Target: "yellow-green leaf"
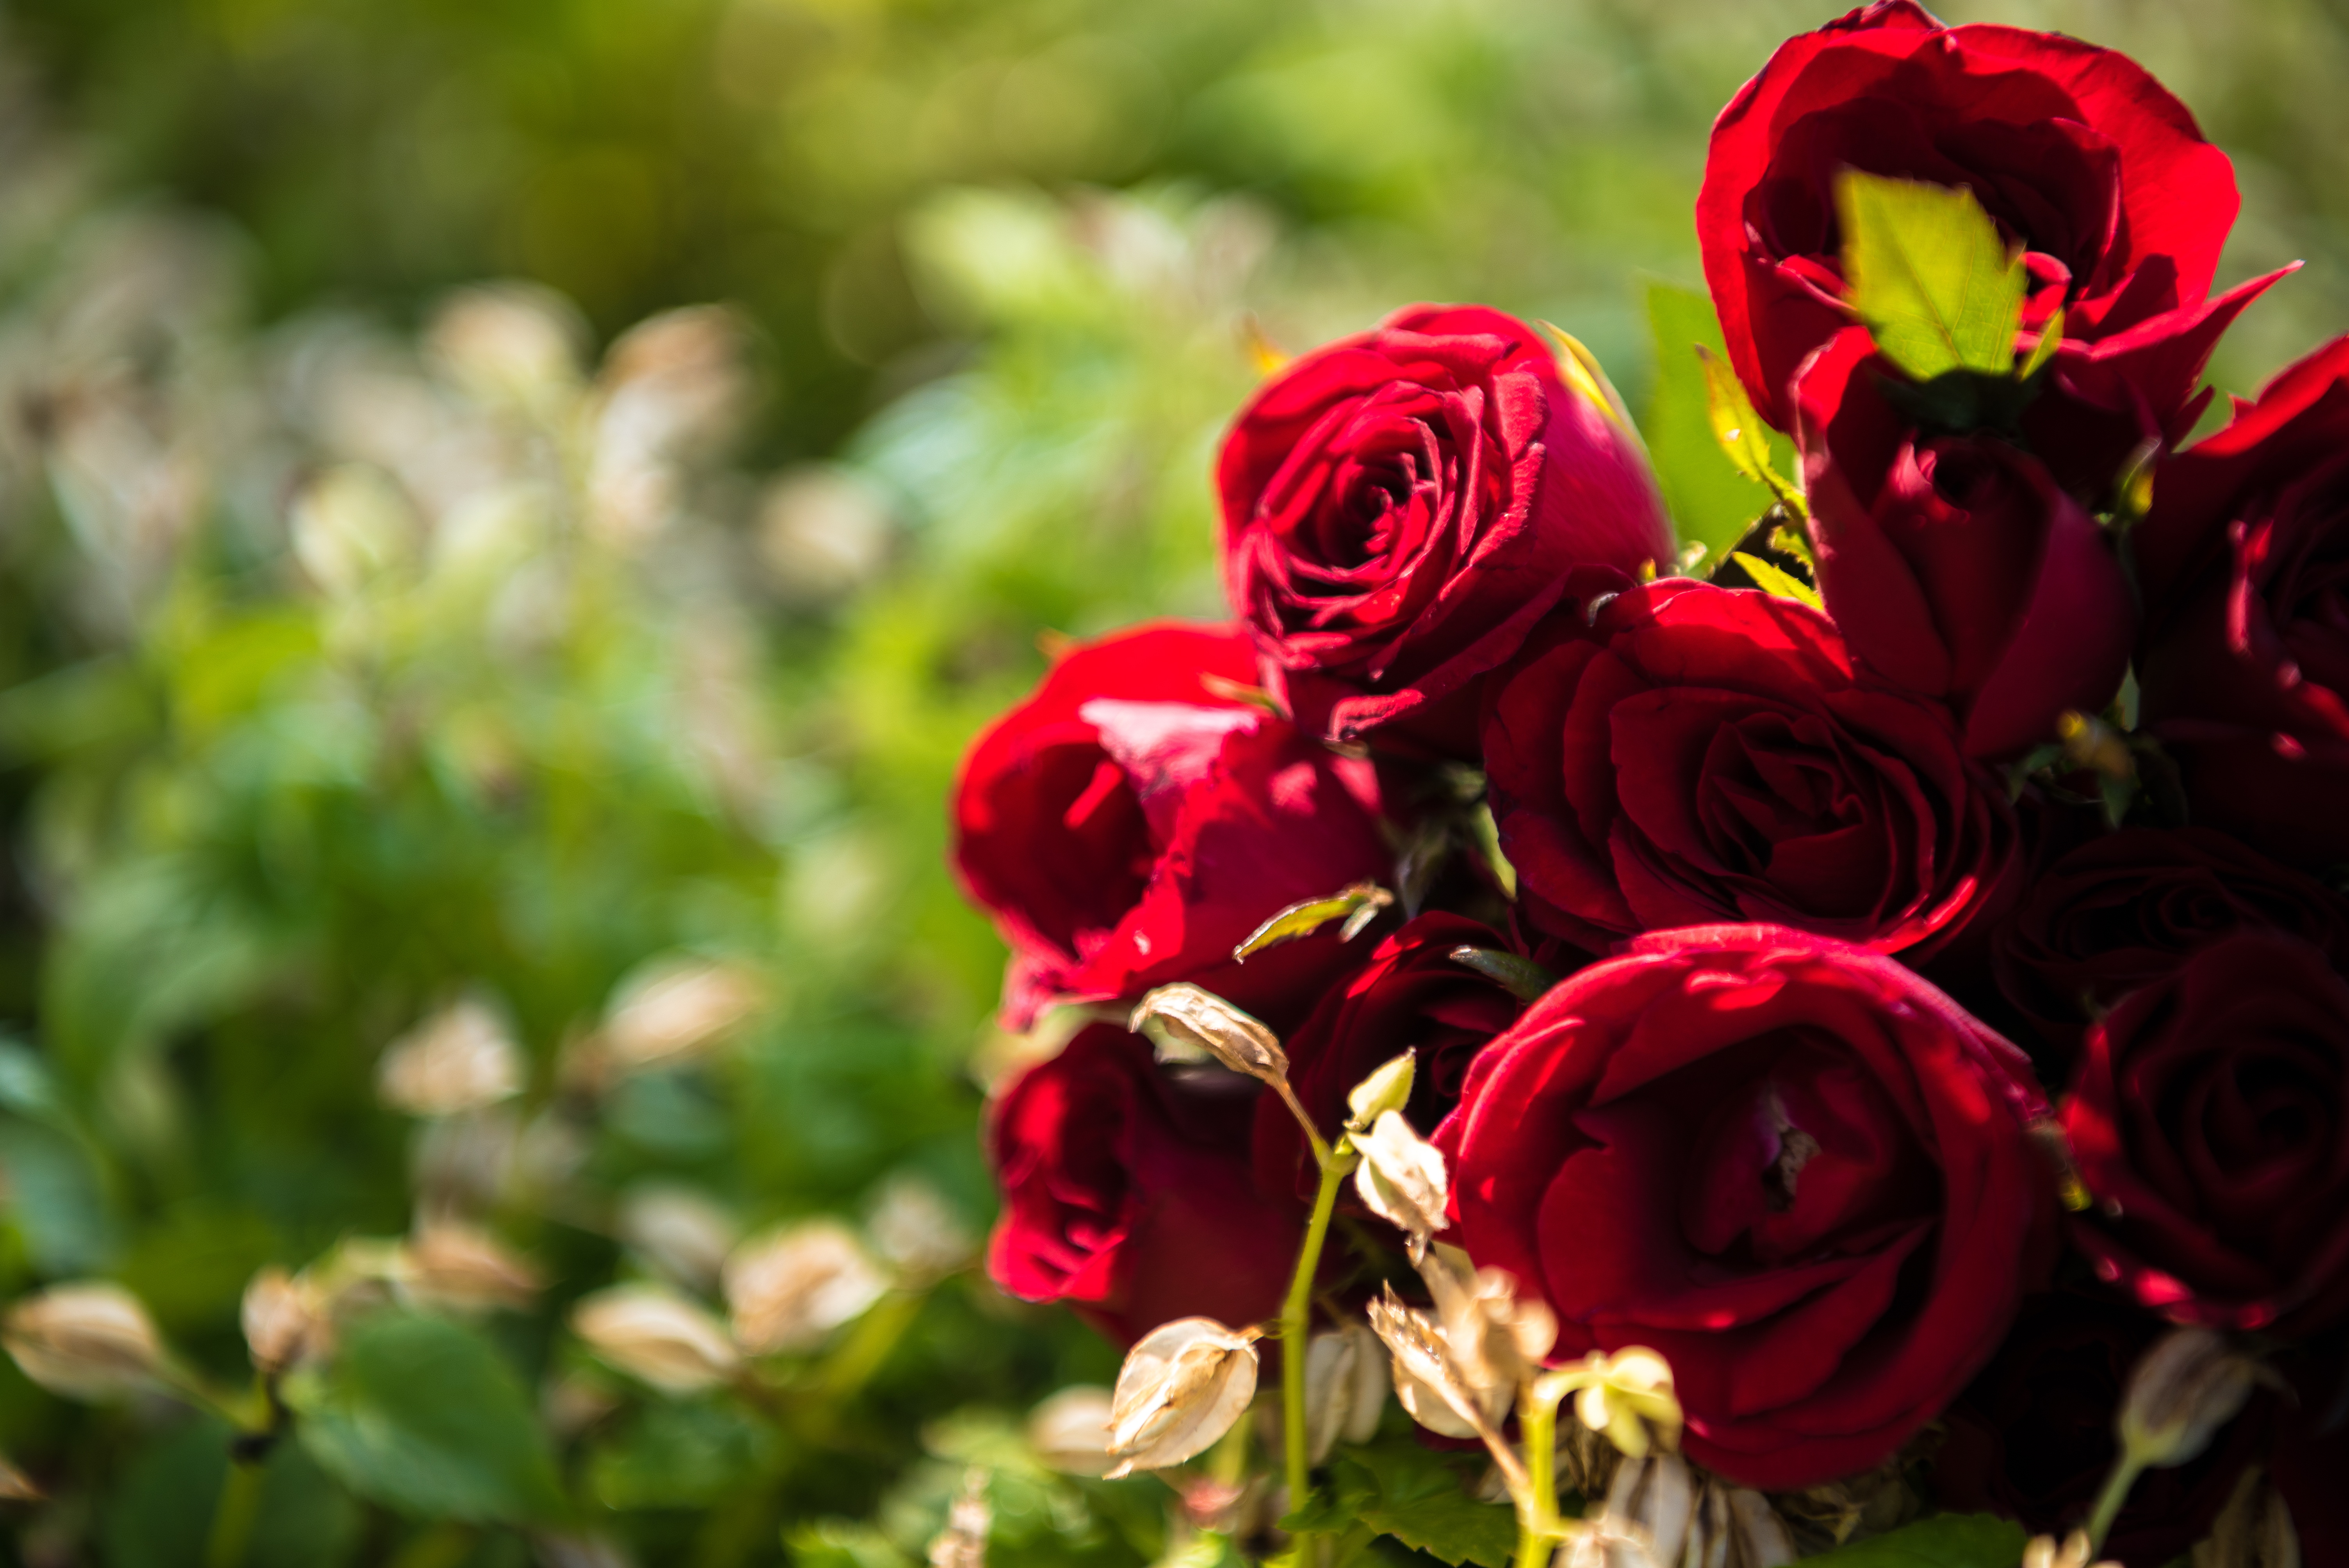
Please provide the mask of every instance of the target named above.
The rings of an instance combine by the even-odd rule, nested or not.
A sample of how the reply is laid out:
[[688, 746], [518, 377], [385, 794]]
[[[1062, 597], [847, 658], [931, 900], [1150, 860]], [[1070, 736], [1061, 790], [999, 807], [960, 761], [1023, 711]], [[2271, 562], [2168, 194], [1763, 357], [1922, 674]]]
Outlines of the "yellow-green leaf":
[[1395, 899], [1392, 893], [1371, 882], [1356, 882], [1329, 897], [1302, 901], [1282, 909], [1263, 923], [1232, 951], [1234, 961], [1242, 963], [1255, 954], [1275, 945], [1307, 935], [1332, 921], [1344, 920], [1340, 940], [1350, 940]]
[[1714, 437], [1732, 463], [1744, 477], [1768, 489], [1773, 497], [1800, 517], [1808, 514], [1801, 488], [1777, 472], [1771, 462], [1769, 435], [1733, 368], [1724, 358], [1699, 344], [1693, 349], [1702, 366], [1705, 382], [1708, 417]]
[[1749, 552], [1733, 552], [1733, 557], [1758, 587], [1769, 593], [1792, 599], [1816, 609], [1823, 609], [1822, 602], [1816, 589], [1786, 573], [1764, 558]]
[[2029, 356], [2017, 368], [2015, 374], [2017, 381], [2027, 381], [2051, 360], [2062, 342], [2064, 321], [2064, 312], [2059, 308], [2050, 317]]
[[2011, 374], [2025, 284], [2023, 258], [2010, 250], [1971, 191], [1868, 175], [1853, 170], [1843, 174], [1836, 186], [1848, 303], [1871, 329], [1880, 351], [1911, 378], [1923, 383], [1951, 371], [1968, 370], [2004, 377]]

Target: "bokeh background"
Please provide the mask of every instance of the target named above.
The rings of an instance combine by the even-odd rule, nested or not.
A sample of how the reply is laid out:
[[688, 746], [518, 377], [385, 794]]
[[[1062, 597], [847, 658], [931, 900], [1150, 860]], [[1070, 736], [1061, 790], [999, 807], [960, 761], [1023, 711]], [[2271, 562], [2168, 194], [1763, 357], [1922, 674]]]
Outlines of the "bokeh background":
[[[1113, 1373], [1114, 1357], [1061, 1315], [1004, 1303], [967, 1265], [991, 1212], [978, 1132], [985, 1085], [1029, 1047], [989, 1028], [1000, 950], [946, 874], [942, 801], [968, 738], [1038, 676], [1050, 645], [1154, 614], [1216, 614], [1207, 472], [1219, 427], [1256, 378], [1260, 345], [1304, 348], [1418, 298], [1479, 300], [1562, 325], [1595, 349], [1637, 410], [1660, 381], [1651, 292], [1701, 284], [1690, 215], [1711, 117], [1780, 38], [1832, 13], [1772, 0], [7, 0], [0, 26], [0, 1299], [93, 1275], [136, 1292], [189, 1364], [226, 1388], [249, 1378], [237, 1305], [251, 1276], [458, 1212], [531, 1264], [537, 1288], [435, 1304], [491, 1361], [413, 1370], [412, 1452], [279, 1444], [242, 1558], [256, 1563], [915, 1563], [970, 1464], [990, 1468], [1000, 1562], [1137, 1563], [1185, 1550], [1154, 1482], [1078, 1483], [1040, 1465], [1020, 1421], [1044, 1394]], [[1944, 17], [2057, 27], [2135, 54], [2181, 95], [2235, 162], [2246, 201], [2220, 282], [2307, 260], [2228, 340], [2212, 379], [2237, 392], [2349, 323], [2349, 9], [2335, 0], [2013, 0], [1944, 7]], [[0, 1449], [47, 1496], [0, 1506], [1, 1558], [31, 1565], [216, 1563], [228, 1427], [181, 1400], [65, 1401], [0, 1364]], [[764, 1393], [660, 1397], [593, 1358], [565, 1325], [584, 1292], [636, 1278], [705, 1294], [730, 1239], [817, 1214], [857, 1226], [895, 1287], [853, 1324], [766, 1367]], [[387, 1105], [377, 1068], [388, 1046], [451, 1019], [509, 1042], [525, 1068], [513, 1096], [455, 1117]], [[1672, 500], [1701, 537], [1744, 504], [1733, 480], [1677, 482]], [[433, 1441], [504, 1481], [467, 1490], [431, 1467]], [[647, 1015], [646, 997], [691, 981], [704, 1011]], [[311, 1398], [354, 1411], [381, 1393], [347, 1380]]]

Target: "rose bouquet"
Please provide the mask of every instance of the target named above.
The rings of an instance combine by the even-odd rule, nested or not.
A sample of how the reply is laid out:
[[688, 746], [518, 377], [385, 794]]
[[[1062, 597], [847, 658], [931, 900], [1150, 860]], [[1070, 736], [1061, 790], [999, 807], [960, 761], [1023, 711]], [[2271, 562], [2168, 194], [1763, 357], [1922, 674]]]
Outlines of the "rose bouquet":
[[1066, 1304], [1130, 1351], [1100, 1435], [1100, 1465], [1164, 1474], [1193, 1526], [1243, 1553], [1340, 1563], [1402, 1543], [1458, 1563], [2085, 1563], [2349, 1562], [2349, 339], [2316, 351], [2198, 441], [2214, 342], [2275, 276], [2209, 293], [2237, 202], [2230, 165], [2180, 104], [2126, 57], [2060, 36], [1937, 21], [1889, 0], [1787, 42], [1719, 116], [1696, 214], [1722, 352], [1696, 347], [1720, 448], [1754, 485], [1755, 519], [1732, 549], [1679, 548], [1640, 437], [1595, 362], [1570, 336], [1479, 307], [1423, 305], [1277, 367], [1235, 421], [1215, 471], [1230, 624], [1150, 624], [1075, 647], [969, 751], [954, 799], [956, 867], [1012, 949], [1002, 1016], [1030, 1049], [992, 1106], [989, 1150], [1003, 1200], [988, 1266], [1009, 1295]]

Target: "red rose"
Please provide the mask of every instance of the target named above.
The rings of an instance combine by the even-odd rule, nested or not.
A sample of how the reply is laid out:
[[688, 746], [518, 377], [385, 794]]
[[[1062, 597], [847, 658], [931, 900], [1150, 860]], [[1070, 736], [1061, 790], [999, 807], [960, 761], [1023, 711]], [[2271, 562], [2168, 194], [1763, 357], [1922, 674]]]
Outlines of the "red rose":
[[1624, 592], [1586, 615], [1553, 616], [1488, 690], [1484, 739], [1493, 811], [1530, 917], [1546, 930], [1594, 951], [1643, 930], [1727, 920], [1775, 923], [1918, 956], [1942, 945], [1997, 893], [2016, 864], [2014, 820], [2004, 789], [1963, 758], [1957, 728], [1942, 706], [1890, 687], [1859, 671], [1827, 618], [1787, 599], [1673, 579]]
[[2349, 985], [2317, 949], [2294, 938], [2261, 933], [2240, 934], [2191, 954], [2173, 975], [2132, 993], [2089, 1031], [2061, 1116], [2082, 1181], [2101, 1208], [2072, 1222], [2075, 1243], [2105, 1277], [2177, 1322], [2301, 1335], [2328, 1327], [2349, 1312]]
[[1883, 369], [1865, 328], [1848, 328], [1809, 362], [1795, 382], [1796, 410], [1822, 595], [1852, 652], [1877, 673], [1910, 690], [1947, 700], [1962, 719], [1967, 754], [1985, 758], [2009, 757], [2051, 738], [2064, 711], [2101, 712], [2119, 687], [2136, 634], [2136, 613], [2112, 537], [2029, 455], [1992, 436], [1925, 436], [1893, 410], [1876, 388]]
[[[2062, 1535], [2085, 1524], [2116, 1456], [2115, 1418], [2128, 1373], [2164, 1327], [2158, 1320], [2126, 1305], [2075, 1294], [2056, 1293], [2029, 1298], [2004, 1346], [1947, 1414], [1948, 1435], [1934, 1458], [1933, 1491], [1940, 1508], [1960, 1512], [1988, 1511], [2016, 1520], [2035, 1532]], [[2099, 1555], [2136, 1568], [2159, 1568], [2184, 1555], [2209, 1530], [2245, 1467], [2261, 1454], [2270, 1435], [2269, 1410], [2262, 1404], [2225, 1428], [2201, 1454], [2184, 1466], [2149, 1470], [2138, 1480]]]
[[1561, 593], [1570, 569], [1593, 564], [1635, 573], [1642, 562], [1671, 560], [1672, 537], [1638, 440], [1577, 366], [1569, 381], [1554, 351], [1527, 325], [1488, 308], [1417, 305], [1395, 314], [1379, 329], [1304, 355], [1271, 378], [1241, 412], [1222, 449], [1217, 470], [1226, 579], [1232, 603], [1254, 631], [1268, 682], [1288, 696], [1300, 724], [1340, 738], [1402, 720], [1417, 738], [1474, 755], [1475, 678], [1503, 661]]
[[[1971, 191], [2006, 235], [2024, 249], [2030, 285], [2023, 323], [2034, 335], [2061, 307], [2064, 339], [2050, 377], [2065, 396], [2051, 412], [2099, 414], [2122, 433], [2095, 432], [2106, 461], [2123, 456], [2134, 437], [2169, 428], [2189, 398], [2211, 346], [2241, 306], [2273, 280], [2262, 279], [2206, 304], [2213, 272], [2239, 204], [2229, 160], [2204, 140], [2187, 109], [2127, 57], [2060, 36], [1985, 24], [1946, 28], [1908, 0], [1885, 0], [1786, 42], [1721, 113], [1713, 130], [1696, 216], [1705, 269], [1733, 364], [1763, 417], [1785, 428], [1793, 414], [1786, 387], [1804, 359], [1847, 325], [1833, 182], [1845, 168]], [[2071, 457], [2084, 436], [2075, 428], [2041, 449]]]
[[2196, 820], [2234, 831], [2282, 857], [2325, 862], [2349, 860], [2349, 338], [2342, 338], [2283, 371], [2225, 428], [2161, 466], [2155, 478], [2152, 511], [2131, 533], [2147, 610], [2139, 668], [2145, 720], [2179, 763]]
[[1992, 962], [2001, 991], [2054, 1042], [2075, 1043], [2090, 1018], [2137, 988], [2169, 976], [2187, 954], [2243, 930], [2270, 929], [2296, 934], [2318, 944], [2337, 965], [2349, 965], [2349, 904], [2313, 879], [2269, 860], [2230, 836], [2206, 828], [2169, 830], [2127, 829], [2093, 841], [2064, 856], [2037, 878], [1996, 941]]
[[1008, 1294], [1030, 1302], [1065, 1302], [1102, 1334], [1124, 1346], [1176, 1317], [1206, 1315], [1237, 1327], [1276, 1314], [1301, 1240], [1302, 1228], [1289, 1210], [1259, 1198], [1251, 1181], [1247, 1150], [1256, 1086], [1227, 1073], [1205, 1075], [1198, 1088], [1172, 1083], [1154, 1065], [1148, 1044], [1112, 1026], [1094, 1025], [1081, 1032], [1058, 1056], [1024, 1072], [1001, 1094], [989, 1117], [989, 1148], [1004, 1204], [987, 1253], [989, 1275]]
[[[1457, 1102], [1469, 1064], [1483, 1047], [1522, 1013], [1525, 1005], [1501, 985], [1449, 959], [1461, 945], [1506, 950], [1509, 944], [1492, 929], [1459, 915], [1429, 912], [1412, 920], [1378, 945], [1362, 969], [1327, 995], [1285, 1045], [1291, 1061], [1291, 1086], [1325, 1136], [1335, 1139], [1348, 1115], [1347, 1095], [1362, 1078], [1408, 1048], [1417, 1050], [1413, 1096], [1404, 1114], [1423, 1133], [1431, 1132]], [[1294, 1117], [1277, 1098], [1267, 1095], [1257, 1105], [1254, 1155], [1259, 1185], [1267, 1191], [1311, 1198], [1319, 1180]]]
[[1994, 1353], [2023, 1298], [2053, 1262], [2057, 1230], [2051, 1171], [2025, 1130], [2044, 1109], [2021, 1054], [1903, 965], [1868, 950], [1777, 927], [1732, 926], [1654, 934], [1556, 985], [1475, 1062], [1461, 1107], [1436, 1140], [1452, 1157], [1457, 1240], [1478, 1264], [1504, 1267], [1547, 1301], [1561, 1320], [1557, 1359], [1643, 1344], [1670, 1360], [1686, 1414], [1690, 1457], [1744, 1485], [1777, 1489], [1821, 1483], [1878, 1464], [1941, 1409]]
[[1276, 1022], [1293, 1021], [1352, 955], [1328, 934], [1277, 947], [1243, 967], [1230, 963], [1231, 948], [1279, 908], [1392, 872], [1392, 859], [1378, 828], [1375, 779], [1369, 764], [1339, 758], [1257, 707], [1220, 694], [1209, 681], [1244, 685], [1255, 676], [1247, 639], [1235, 628], [1164, 624], [1120, 634], [1069, 653], [1031, 696], [977, 739], [964, 764], [955, 797], [955, 863], [969, 896], [991, 913], [1013, 954], [1003, 998], [1007, 1026], [1022, 1028], [1050, 999], [1132, 1000], [1154, 985], [1191, 979]]

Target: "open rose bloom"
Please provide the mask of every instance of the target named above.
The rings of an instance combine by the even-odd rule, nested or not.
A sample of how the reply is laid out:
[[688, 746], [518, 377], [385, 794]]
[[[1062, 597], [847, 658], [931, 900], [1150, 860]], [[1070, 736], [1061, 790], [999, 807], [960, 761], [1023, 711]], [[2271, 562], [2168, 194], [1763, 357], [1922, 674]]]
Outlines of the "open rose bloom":
[[[1926, 1562], [1942, 1515], [1997, 1514], [2030, 1562], [2349, 1563], [2349, 338], [2315, 351], [2192, 443], [2217, 338], [2280, 274], [2219, 286], [2235, 177], [2184, 106], [2129, 59], [2075, 39], [1998, 26], [1943, 26], [1907, 0], [1887, 0], [1785, 43], [1720, 114], [1694, 220], [1729, 363], [1710, 383], [1723, 459], [1768, 483], [1718, 581], [1676, 542], [1632, 420], [1571, 336], [1479, 305], [1419, 305], [1276, 366], [1230, 424], [1214, 474], [1231, 624], [1149, 624], [1073, 647], [973, 744], [954, 797], [954, 867], [1009, 947], [1001, 1020], [1030, 1047], [994, 1090], [988, 1146], [1003, 1198], [988, 1265], [1009, 1295], [1067, 1305], [1124, 1347], [1115, 1457], [1174, 1477], [1195, 1516], [1249, 1553], [1240, 1409], [1253, 1390], [1301, 1534], [1334, 1532], [1330, 1487], [1380, 1470], [1383, 1399], [1490, 1464], [1532, 1561], [1785, 1563], [1905, 1525]], [[1792, 478], [1755, 466], [1756, 417], [1794, 438]], [[1544, 1478], [1588, 1500], [1580, 1520], [1559, 1516]]]

